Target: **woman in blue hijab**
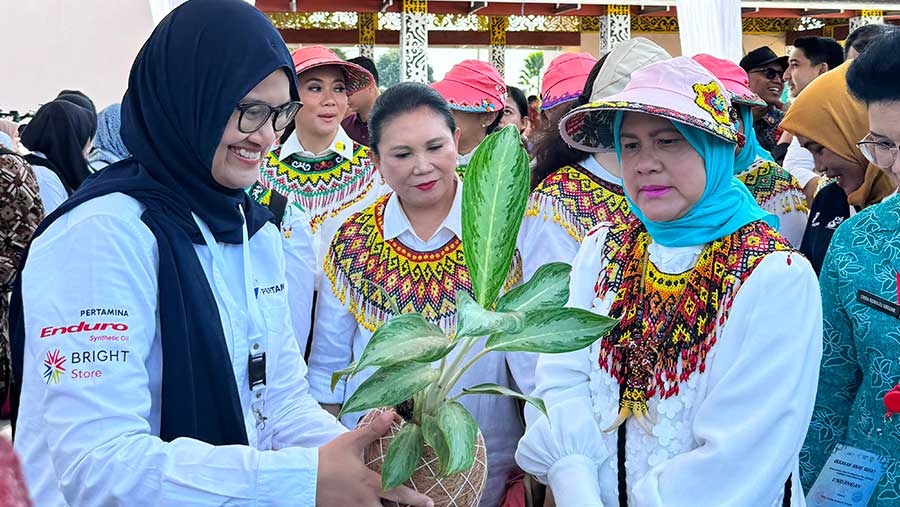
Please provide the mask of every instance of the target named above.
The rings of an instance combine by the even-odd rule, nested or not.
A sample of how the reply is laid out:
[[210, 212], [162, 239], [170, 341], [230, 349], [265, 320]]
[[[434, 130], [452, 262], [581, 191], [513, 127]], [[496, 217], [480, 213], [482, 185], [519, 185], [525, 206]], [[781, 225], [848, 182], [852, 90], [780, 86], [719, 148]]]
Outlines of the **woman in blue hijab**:
[[101, 111], [98, 115], [98, 126], [96, 135], [94, 139], [93, 148], [88, 158], [88, 163], [91, 171], [96, 172], [107, 166], [129, 157], [130, 154], [121, 137], [121, 104], [114, 104]]
[[720, 82], [692, 59], [681, 57], [637, 69], [623, 92], [584, 106], [602, 138], [612, 139], [622, 167], [623, 186], [635, 219], [620, 225], [601, 225], [588, 234], [573, 262], [569, 305], [620, 319], [618, 327], [588, 350], [545, 356], [538, 361], [535, 395], [544, 399], [549, 417], [529, 416], [529, 425], [516, 453], [518, 464], [550, 485], [558, 507], [738, 505], [803, 505], [803, 493], [797, 480], [798, 454], [811, 414], [821, 350], [821, 310], [815, 273], [775, 230], [778, 219], [760, 209], [745, 186], [734, 177], [734, 153], [738, 137], [729, 113], [730, 103]]
[[423, 507], [431, 501], [404, 488], [382, 493], [377, 476], [361, 462], [362, 449], [387, 431], [391, 417], [349, 434], [309, 396], [305, 365], [290, 327], [280, 234], [270, 222], [271, 214], [247, 197], [243, 189], [255, 181], [262, 158], [299, 109], [293, 66], [283, 40], [265, 16], [242, 0], [192, 0], [175, 9], [157, 27], [134, 61], [122, 107], [122, 138], [132, 156], [90, 177], [37, 231], [14, 290], [11, 313], [16, 442], [35, 503], [42, 506], [161, 505], [376, 506], [382, 497]]

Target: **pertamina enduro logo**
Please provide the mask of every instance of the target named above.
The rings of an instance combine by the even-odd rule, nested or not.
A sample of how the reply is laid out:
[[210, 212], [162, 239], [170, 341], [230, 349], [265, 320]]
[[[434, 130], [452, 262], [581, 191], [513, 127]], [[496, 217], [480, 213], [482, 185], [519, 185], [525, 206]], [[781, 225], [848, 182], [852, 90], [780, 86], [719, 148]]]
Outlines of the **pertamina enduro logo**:
[[47, 352], [43, 364], [44, 365], [43, 378], [47, 384], [58, 384], [62, 376], [66, 371], [64, 365], [66, 362], [66, 358], [58, 348]]

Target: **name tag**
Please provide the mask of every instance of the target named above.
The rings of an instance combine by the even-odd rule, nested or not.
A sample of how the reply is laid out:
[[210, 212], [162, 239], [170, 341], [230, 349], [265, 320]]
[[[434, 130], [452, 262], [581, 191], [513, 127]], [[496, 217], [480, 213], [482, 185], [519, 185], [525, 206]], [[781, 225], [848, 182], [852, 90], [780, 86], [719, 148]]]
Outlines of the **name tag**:
[[879, 455], [849, 446], [838, 444], [824, 466], [821, 472], [807, 495], [806, 500], [810, 507], [866, 507], [877, 485], [883, 474], [887, 460]]
[[858, 302], [859, 302], [874, 309], [893, 316], [894, 317], [900, 319], [900, 305], [896, 304], [865, 291], [859, 289], [857, 297]]

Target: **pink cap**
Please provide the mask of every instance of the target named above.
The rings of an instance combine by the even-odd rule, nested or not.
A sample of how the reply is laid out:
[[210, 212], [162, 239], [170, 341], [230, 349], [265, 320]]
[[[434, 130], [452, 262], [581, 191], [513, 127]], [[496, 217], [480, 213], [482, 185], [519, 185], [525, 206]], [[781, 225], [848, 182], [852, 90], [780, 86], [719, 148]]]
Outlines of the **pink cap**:
[[495, 68], [489, 63], [477, 60], [464, 60], [451, 68], [442, 80], [431, 85], [448, 102], [451, 109], [467, 112], [485, 112], [502, 111], [505, 106], [507, 95], [507, 90], [502, 78]]
[[345, 76], [345, 83], [348, 95], [366, 87], [374, 80], [373, 76], [363, 67], [341, 59], [337, 54], [323, 46], [318, 45], [314, 46], [304, 47], [294, 50], [291, 54], [295, 70], [298, 76], [304, 72], [313, 68], [331, 65], [339, 67]]
[[733, 103], [741, 104], [749, 106], [757, 106], [766, 107], [767, 105], [762, 99], [749, 88], [749, 81], [747, 72], [738, 65], [731, 61], [718, 58], [708, 54], [698, 54], [692, 57], [697, 62], [713, 74], [725, 87], [728, 92]]
[[552, 60], [543, 76], [541, 92], [541, 109], [546, 110], [568, 101], [576, 99], [582, 93], [587, 77], [597, 60], [588, 53], [563, 53]]
[[[739, 143], [739, 137], [731, 118], [731, 104], [723, 85], [701, 65], [688, 57], [677, 57], [644, 67], [634, 72], [629, 82], [621, 92], [580, 107], [566, 115], [560, 122], [562, 138], [570, 145], [576, 145], [581, 140], [576, 137], [584, 130], [592, 132], [594, 146], [604, 149], [613, 149], [613, 120], [617, 112], [638, 112], [658, 116], [702, 130], [732, 143]], [[572, 114], [572, 121], [567, 121]]]

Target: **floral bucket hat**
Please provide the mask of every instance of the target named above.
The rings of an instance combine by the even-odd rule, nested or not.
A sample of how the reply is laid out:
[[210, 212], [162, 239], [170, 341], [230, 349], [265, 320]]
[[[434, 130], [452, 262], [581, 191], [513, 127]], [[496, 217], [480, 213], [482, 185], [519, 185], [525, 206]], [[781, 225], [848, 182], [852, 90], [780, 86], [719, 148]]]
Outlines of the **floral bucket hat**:
[[[687, 57], [679, 57], [649, 65], [636, 71], [621, 92], [584, 106], [578, 119], [573, 121], [569, 114], [563, 117], [560, 124], [562, 137], [572, 146], [590, 141], [593, 151], [606, 151], [614, 149], [613, 126], [616, 112], [638, 112], [666, 118], [707, 132], [728, 142], [739, 143], [740, 137], [733, 123], [731, 104], [723, 85], [701, 65]], [[577, 139], [573, 137], [588, 129], [592, 134], [590, 138]]]
[[489, 63], [477, 60], [464, 60], [451, 68], [442, 80], [431, 85], [448, 103], [451, 109], [466, 112], [487, 112], [502, 111], [506, 105], [507, 90], [502, 78], [495, 68]]
[[725, 87], [733, 104], [739, 104], [749, 106], [767, 107], [766, 103], [755, 93], [749, 87], [749, 79], [746, 71], [732, 61], [718, 58], [708, 54], [699, 54], [691, 57], [716, 77]]
[[317, 45], [296, 49], [291, 54], [296, 74], [300, 75], [304, 72], [317, 67], [326, 66], [337, 66], [344, 74], [348, 96], [366, 87], [375, 80], [368, 70], [356, 64], [343, 60], [335, 53], [326, 47]]

